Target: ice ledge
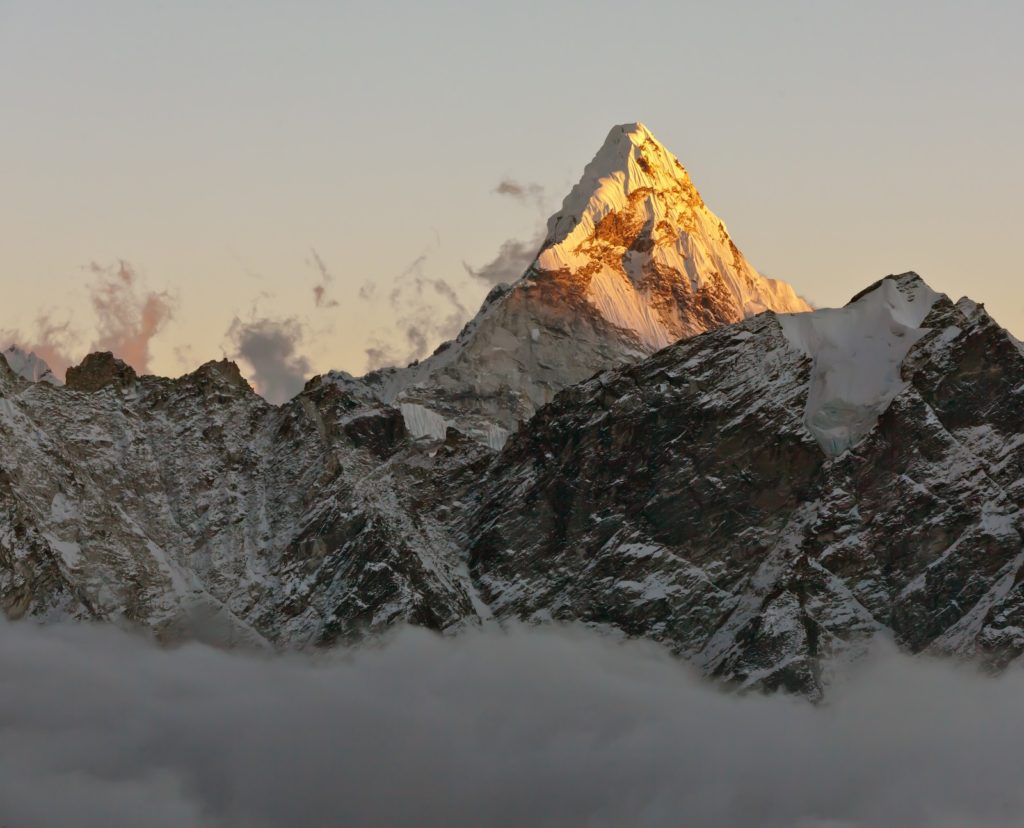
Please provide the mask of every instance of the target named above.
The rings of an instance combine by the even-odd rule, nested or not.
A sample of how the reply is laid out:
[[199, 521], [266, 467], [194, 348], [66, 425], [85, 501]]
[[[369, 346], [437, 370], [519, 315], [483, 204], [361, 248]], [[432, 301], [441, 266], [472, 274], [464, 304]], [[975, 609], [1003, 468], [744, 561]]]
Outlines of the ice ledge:
[[439, 440], [445, 440], [448, 424], [446, 420], [435, 412], [421, 405], [413, 403], [401, 403], [400, 408], [406, 428], [414, 439], [427, 438]]
[[912, 347], [928, 330], [919, 327], [941, 294], [935, 292], [915, 274], [910, 273], [885, 278], [855, 297], [842, 309], [824, 309], [808, 313], [778, 315], [779, 322], [790, 345], [814, 360], [804, 418], [805, 425], [828, 456], [837, 456], [858, 442], [876, 425], [878, 418], [907, 384], [901, 377], [902, 363]]

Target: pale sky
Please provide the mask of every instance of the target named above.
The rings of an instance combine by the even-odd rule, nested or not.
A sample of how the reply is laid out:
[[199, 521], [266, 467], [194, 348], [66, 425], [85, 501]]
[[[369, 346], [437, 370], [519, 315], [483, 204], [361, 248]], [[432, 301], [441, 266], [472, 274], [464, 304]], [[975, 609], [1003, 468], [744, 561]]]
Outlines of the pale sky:
[[[416, 278], [448, 283], [469, 315], [488, 290], [462, 267], [490, 262], [507, 238], [529, 239], [570, 188], [614, 124], [640, 120], [687, 166], [698, 188], [755, 268], [790, 282], [816, 305], [837, 305], [885, 274], [912, 269], [953, 299], [968, 293], [1015, 333], [1024, 335], [1024, 291], [1015, 246], [1022, 209], [1024, 125], [1024, 4], [1013, 2], [528, 2], [181, 2], [0, 0], [0, 204], [1, 330], [35, 337], [38, 316], [68, 326], [65, 343], [77, 359], [111, 334], [97, 324], [90, 302], [100, 284], [114, 285], [120, 259], [131, 264], [136, 298], [163, 291], [148, 370], [173, 376], [239, 348], [229, 331], [266, 318], [303, 337], [299, 346], [312, 374], [334, 368], [363, 373], [367, 346], [407, 349], [394, 319], [418, 315], [417, 301], [430, 303], [430, 320], [446, 320], [459, 309], [431, 287], [416, 297]], [[538, 187], [536, 198], [510, 199], [493, 191], [503, 178]], [[314, 250], [334, 281], [323, 282]], [[318, 307], [312, 290], [326, 288]]]

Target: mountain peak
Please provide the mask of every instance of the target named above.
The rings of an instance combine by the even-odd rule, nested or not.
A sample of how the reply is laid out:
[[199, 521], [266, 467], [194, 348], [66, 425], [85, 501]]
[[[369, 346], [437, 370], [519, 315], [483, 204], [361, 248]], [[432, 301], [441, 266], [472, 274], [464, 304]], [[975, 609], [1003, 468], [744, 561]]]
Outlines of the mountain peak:
[[106, 352], [89, 353], [79, 365], [70, 367], [66, 373], [66, 387], [72, 390], [88, 392], [95, 392], [112, 385], [122, 388], [129, 386], [136, 381], [137, 375], [133, 368], [107, 350]]
[[608, 322], [633, 334], [643, 349], [656, 350], [682, 338], [765, 311], [800, 312], [811, 309], [787, 284], [762, 276], [746, 260], [728, 234], [724, 222], [708, 209], [683, 165], [641, 122], [615, 126], [557, 213], [548, 221], [548, 238], [533, 267], [534, 275], [551, 274], [584, 288], [588, 300]]
[[598, 152], [584, 170], [582, 178], [566, 197], [561, 209], [548, 220], [548, 238], [554, 244], [583, 238], [592, 233], [604, 216], [622, 207], [632, 194], [640, 190], [679, 192], [685, 202], [701, 202], [684, 167], [654, 136], [644, 124], [637, 122], [613, 126]]
[[675, 160], [662, 143], [655, 137], [653, 133], [643, 122], [636, 122], [620, 124], [612, 127], [596, 157], [610, 158], [618, 155], [624, 158], [635, 149], [638, 150], [646, 146], [648, 150], [661, 149], [666, 155]]
[[612, 127], [596, 157], [611, 158], [618, 155], [624, 158], [635, 151], [646, 147], [650, 150], [659, 149], [670, 157], [674, 158], [646, 125], [640, 121], [631, 123], [620, 124]]

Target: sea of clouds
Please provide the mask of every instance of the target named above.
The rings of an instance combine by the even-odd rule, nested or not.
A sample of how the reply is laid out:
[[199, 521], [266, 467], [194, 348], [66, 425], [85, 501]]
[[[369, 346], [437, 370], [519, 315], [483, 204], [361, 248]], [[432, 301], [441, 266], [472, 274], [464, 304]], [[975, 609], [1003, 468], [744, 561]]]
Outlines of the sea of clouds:
[[48, 627], [0, 623], [0, 822], [3, 828], [155, 826], [532, 826], [800, 826], [1024, 826], [1024, 789], [1020, 774], [1024, 727], [1024, 670], [986, 678], [965, 667], [880, 652], [843, 677], [820, 707], [792, 697], [737, 696], [721, 692], [652, 644], [615, 641], [580, 628], [490, 630], [447, 638], [403, 628], [380, 644], [313, 657], [230, 653], [195, 644], [168, 650], [110, 627], [79, 625]]

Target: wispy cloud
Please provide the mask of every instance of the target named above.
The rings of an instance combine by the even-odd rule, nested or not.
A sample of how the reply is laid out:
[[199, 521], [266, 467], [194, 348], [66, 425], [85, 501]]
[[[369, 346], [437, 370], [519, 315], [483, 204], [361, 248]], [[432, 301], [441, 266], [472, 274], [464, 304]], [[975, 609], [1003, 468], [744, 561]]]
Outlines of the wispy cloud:
[[545, 195], [545, 188], [537, 183], [524, 183], [508, 177], [500, 181], [493, 191], [497, 194], [510, 197], [519, 200], [533, 203], [539, 210], [543, 210]]
[[74, 346], [75, 335], [70, 326], [70, 320], [56, 321], [52, 312], [44, 312], [39, 314], [31, 332], [25, 333], [19, 330], [4, 329], [0, 331], [0, 350], [10, 345], [14, 345], [26, 352], [32, 352], [45, 361], [55, 376], [63, 379], [67, 369], [74, 363], [72, 353]]
[[[428, 247], [392, 280], [388, 300], [399, 336], [397, 340], [379, 335], [375, 336], [365, 351], [367, 359], [366, 368], [370, 370], [391, 365], [404, 365], [427, 356], [433, 345], [456, 336], [469, 317], [469, 312], [462, 302], [454, 285], [446, 279], [428, 273], [431, 253], [436, 249], [436, 244]], [[372, 289], [364, 296], [361, 288], [361, 298], [371, 299]]]
[[311, 258], [306, 261], [318, 271], [320, 281], [312, 287], [315, 308], [330, 308], [338, 306], [338, 301], [328, 295], [329, 290], [335, 278], [329, 271], [320, 255], [315, 249], [310, 248]]
[[91, 347], [92, 351], [108, 350], [131, 365], [140, 373], [148, 372], [151, 355], [150, 343], [172, 317], [174, 304], [168, 292], [158, 292], [146, 290], [133, 266], [124, 260], [119, 260], [116, 264], [105, 267], [93, 262], [86, 267], [95, 279], [90, 287], [90, 300], [97, 316], [98, 334]]
[[543, 244], [545, 237], [544, 230], [539, 232], [529, 240], [509, 239], [502, 243], [494, 259], [482, 266], [475, 268], [467, 263], [462, 264], [469, 275], [490, 285], [513, 282], [519, 279], [533, 262]]
[[364, 349], [366, 359], [365, 370], [371, 371], [400, 364], [402, 360], [402, 356], [399, 350], [392, 344], [385, 342], [375, 336], [371, 341], [371, 344]]

